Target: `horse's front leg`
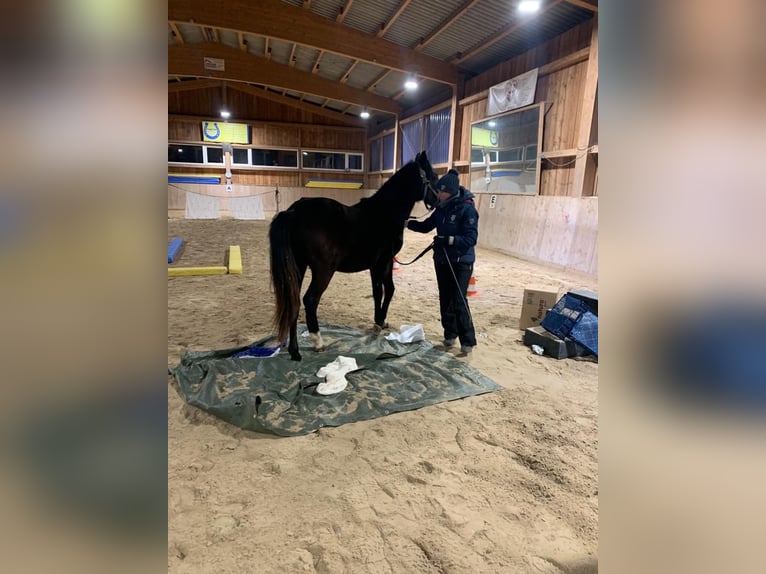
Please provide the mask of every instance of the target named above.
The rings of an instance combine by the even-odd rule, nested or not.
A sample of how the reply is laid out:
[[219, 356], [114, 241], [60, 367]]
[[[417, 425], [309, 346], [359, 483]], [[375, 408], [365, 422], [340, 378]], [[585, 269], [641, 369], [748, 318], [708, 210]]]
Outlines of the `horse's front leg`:
[[380, 311], [381, 321], [385, 323], [389, 306], [395, 292], [395, 288], [392, 271], [392, 264], [390, 264], [385, 273], [383, 280], [383, 299]]
[[381, 281], [377, 280], [375, 272], [371, 269], [370, 274], [371, 272], [372, 293], [374, 302], [374, 319], [375, 327], [378, 329], [382, 327], [380, 313], [382, 298], [382, 293], [383, 287]]
[[372, 290], [374, 302], [374, 320], [376, 329], [379, 330], [389, 327], [385, 320], [389, 304], [392, 296], [394, 288], [392, 276], [392, 262], [388, 262], [372, 268], [371, 270]]

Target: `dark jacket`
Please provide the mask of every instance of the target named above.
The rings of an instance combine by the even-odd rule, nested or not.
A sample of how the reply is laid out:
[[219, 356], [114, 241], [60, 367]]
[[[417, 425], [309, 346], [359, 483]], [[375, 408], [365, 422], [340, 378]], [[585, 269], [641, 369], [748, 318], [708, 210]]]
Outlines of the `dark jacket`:
[[478, 237], [478, 213], [475, 207], [472, 193], [461, 186], [458, 194], [436, 208], [428, 218], [421, 222], [413, 220], [408, 222], [407, 227], [416, 232], [426, 233], [436, 228], [438, 236], [444, 237], [444, 246], [437, 244], [434, 249], [434, 260], [438, 263], [445, 263], [445, 250], [450, 262], [473, 263], [475, 259], [475, 247]]

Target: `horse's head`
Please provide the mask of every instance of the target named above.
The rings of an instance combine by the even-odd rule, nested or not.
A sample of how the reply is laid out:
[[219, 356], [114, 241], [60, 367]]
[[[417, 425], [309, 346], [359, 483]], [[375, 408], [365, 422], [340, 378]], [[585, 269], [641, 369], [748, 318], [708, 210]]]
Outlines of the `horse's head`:
[[415, 159], [415, 163], [419, 166], [422, 183], [422, 199], [428, 209], [432, 209], [438, 204], [438, 195], [435, 188], [438, 178], [432, 167], [425, 150], [416, 155]]

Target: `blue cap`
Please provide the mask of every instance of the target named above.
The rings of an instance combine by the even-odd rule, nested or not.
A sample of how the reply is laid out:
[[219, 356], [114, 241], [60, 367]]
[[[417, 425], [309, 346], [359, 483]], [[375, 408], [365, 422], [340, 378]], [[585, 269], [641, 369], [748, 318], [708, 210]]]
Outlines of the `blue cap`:
[[460, 185], [459, 181], [458, 172], [454, 169], [450, 169], [443, 177], [438, 180], [436, 187], [437, 192], [445, 191], [454, 196], [458, 194]]

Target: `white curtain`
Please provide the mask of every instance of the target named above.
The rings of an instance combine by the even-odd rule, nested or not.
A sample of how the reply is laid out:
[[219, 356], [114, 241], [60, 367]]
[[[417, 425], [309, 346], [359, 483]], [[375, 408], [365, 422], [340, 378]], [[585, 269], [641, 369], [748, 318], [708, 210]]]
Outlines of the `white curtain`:
[[185, 217], [188, 219], [220, 219], [219, 202], [219, 198], [186, 191], [186, 204]]
[[229, 209], [235, 219], [242, 220], [265, 220], [265, 215], [261, 196], [248, 196], [246, 197], [232, 197], [228, 198]]

